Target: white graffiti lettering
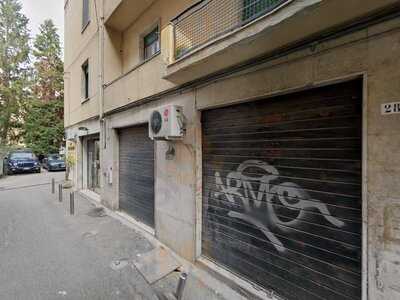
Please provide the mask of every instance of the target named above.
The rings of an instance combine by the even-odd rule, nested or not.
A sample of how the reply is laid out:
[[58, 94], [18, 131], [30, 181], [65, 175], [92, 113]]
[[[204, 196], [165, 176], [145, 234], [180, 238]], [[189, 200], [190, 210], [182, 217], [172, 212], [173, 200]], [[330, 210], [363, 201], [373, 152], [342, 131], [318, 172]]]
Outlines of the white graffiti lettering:
[[[280, 229], [286, 232], [290, 232], [291, 228], [298, 226], [300, 221], [306, 218], [310, 207], [318, 210], [325, 219], [336, 227], [342, 227], [346, 224], [332, 215], [325, 204], [317, 200], [312, 199], [306, 191], [298, 185], [292, 182], [284, 182], [280, 183], [276, 181], [279, 177], [279, 173], [277, 169], [265, 162], [257, 160], [247, 160], [240, 165], [236, 171], [231, 172], [227, 175], [225, 185], [219, 172], [215, 172], [216, 184], [219, 191], [214, 194], [217, 199], [223, 196], [232, 204], [236, 204], [235, 199], [240, 199], [244, 212], [240, 213], [235, 211], [229, 211], [229, 216], [249, 223], [259, 228], [279, 252], [284, 252], [286, 249], [283, 244], [269, 228], [260, 220], [251, 215], [252, 211], [260, 208], [263, 202], [267, 208], [266, 214], [270, 224], [281, 225]], [[279, 200], [280, 205], [287, 209], [297, 212], [297, 217], [293, 218], [284, 218], [290, 220], [283, 220], [276, 214], [273, 200]], [[263, 174], [252, 176], [248, 176], [243, 173], [247, 170], [254, 170], [256, 169], [261, 170]], [[254, 188], [257, 184], [258, 189]]]

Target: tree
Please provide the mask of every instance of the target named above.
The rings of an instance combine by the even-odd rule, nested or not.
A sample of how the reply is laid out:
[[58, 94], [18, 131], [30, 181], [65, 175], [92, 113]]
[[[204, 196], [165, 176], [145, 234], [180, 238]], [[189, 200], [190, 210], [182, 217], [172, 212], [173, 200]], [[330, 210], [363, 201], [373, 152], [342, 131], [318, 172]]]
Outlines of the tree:
[[35, 59], [34, 66], [34, 86], [33, 91], [36, 99], [46, 102], [63, 99], [63, 63], [61, 57], [61, 52], [60, 39], [55, 26], [52, 20], [49, 19], [44, 21], [44, 23], [40, 25], [39, 32], [34, 42], [33, 55]]
[[58, 100], [46, 102], [39, 100], [32, 100], [30, 107], [26, 116], [24, 125], [25, 129], [24, 138], [26, 145], [30, 148], [37, 154], [59, 153], [58, 152], [63, 140], [64, 128], [62, 118], [60, 122], [60, 116], [63, 111], [63, 102]]
[[24, 104], [30, 93], [27, 83], [29, 79], [29, 54], [30, 50], [29, 41], [28, 19], [21, 13], [21, 6], [18, 0], [0, 0], [0, 144], [8, 144], [19, 141], [23, 120], [23, 112], [25, 108]]
[[39, 27], [39, 32], [34, 41], [33, 54], [34, 59], [33, 80], [32, 90], [34, 100], [30, 101], [25, 119], [24, 134], [24, 140], [26, 145], [38, 154], [44, 154], [58, 152], [63, 142], [63, 134], [64, 130], [63, 123], [63, 98], [64, 94], [63, 87], [63, 63], [61, 57], [60, 39], [56, 28], [51, 20], [47, 20]]

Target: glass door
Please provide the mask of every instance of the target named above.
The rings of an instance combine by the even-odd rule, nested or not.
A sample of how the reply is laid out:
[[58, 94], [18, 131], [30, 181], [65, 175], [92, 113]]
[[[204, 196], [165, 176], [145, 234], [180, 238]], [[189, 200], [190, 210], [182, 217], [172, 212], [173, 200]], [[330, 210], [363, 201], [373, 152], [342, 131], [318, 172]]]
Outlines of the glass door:
[[100, 193], [100, 143], [99, 139], [92, 139], [88, 140], [88, 189], [93, 191], [97, 193]]

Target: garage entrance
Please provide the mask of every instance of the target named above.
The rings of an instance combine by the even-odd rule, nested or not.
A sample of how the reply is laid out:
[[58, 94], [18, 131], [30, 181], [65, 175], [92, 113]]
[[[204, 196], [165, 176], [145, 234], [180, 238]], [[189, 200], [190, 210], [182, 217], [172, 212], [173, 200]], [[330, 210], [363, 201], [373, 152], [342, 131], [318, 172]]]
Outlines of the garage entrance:
[[137, 220], [153, 228], [154, 228], [154, 142], [148, 136], [148, 125], [144, 125], [119, 130], [119, 208], [132, 216]]
[[361, 299], [362, 234], [362, 168], [362, 82], [356, 81], [258, 101], [205, 111], [202, 115], [203, 133], [203, 220], [202, 251], [203, 255], [241, 277], [277, 293], [287, 299], [305, 300], [320, 299]]

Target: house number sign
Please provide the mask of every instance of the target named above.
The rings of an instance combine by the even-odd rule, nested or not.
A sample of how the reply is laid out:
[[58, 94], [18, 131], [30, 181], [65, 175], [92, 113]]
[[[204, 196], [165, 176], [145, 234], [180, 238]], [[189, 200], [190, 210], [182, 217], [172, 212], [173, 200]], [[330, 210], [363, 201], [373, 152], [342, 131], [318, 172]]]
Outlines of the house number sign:
[[396, 114], [400, 113], [400, 102], [394, 102], [390, 103], [386, 103], [381, 105], [381, 114], [383, 115]]

